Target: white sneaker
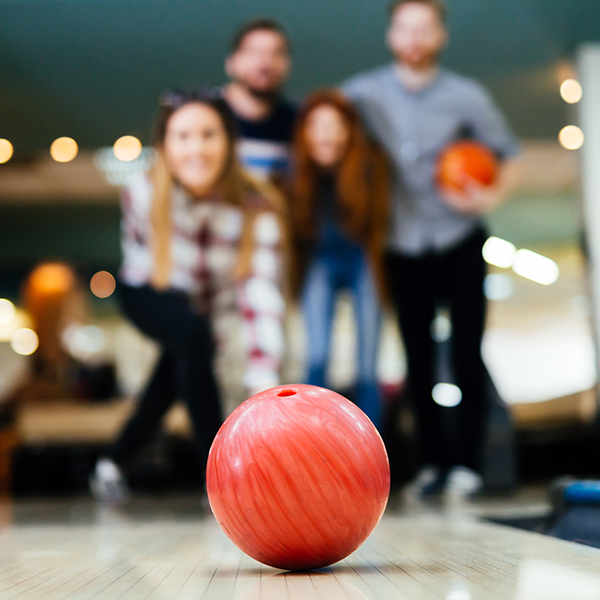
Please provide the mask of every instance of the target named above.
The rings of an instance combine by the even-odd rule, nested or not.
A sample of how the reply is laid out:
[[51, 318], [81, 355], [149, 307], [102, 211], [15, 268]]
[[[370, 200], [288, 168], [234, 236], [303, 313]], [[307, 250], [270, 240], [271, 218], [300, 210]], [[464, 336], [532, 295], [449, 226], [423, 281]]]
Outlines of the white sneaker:
[[89, 482], [90, 491], [94, 499], [100, 502], [121, 504], [129, 500], [130, 494], [128, 486], [120, 468], [112, 460], [105, 458], [100, 458], [97, 463], [94, 472], [90, 475]]
[[449, 471], [446, 483], [445, 492], [450, 496], [455, 497], [466, 498], [474, 495], [483, 489], [483, 478], [477, 473], [468, 467], [462, 466], [456, 466]]
[[441, 492], [444, 486], [444, 478], [438, 467], [432, 466], [424, 466], [418, 473], [411, 483], [407, 486], [406, 491], [411, 495], [423, 497]]

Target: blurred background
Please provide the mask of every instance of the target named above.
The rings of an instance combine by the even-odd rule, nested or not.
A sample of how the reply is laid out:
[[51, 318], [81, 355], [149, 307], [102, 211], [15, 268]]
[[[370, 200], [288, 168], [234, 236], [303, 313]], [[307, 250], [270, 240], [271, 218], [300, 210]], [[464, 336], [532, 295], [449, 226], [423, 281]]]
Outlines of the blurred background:
[[[169, 87], [225, 82], [223, 64], [233, 30], [248, 19], [264, 15], [282, 20], [293, 41], [293, 74], [287, 91], [296, 101], [315, 88], [334, 85], [350, 75], [390, 60], [384, 41], [386, 0], [276, 2], [272, 0], [0, 0], [0, 441], [0, 488], [20, 496], [83, 491], [97, 454], [114, 437], [130, 408], [130, 402], [152, 365], [156, 350], [120, 317], [112, 291], [119, 262], [119, 187], [132, 172], [146, 169], [151, 162], [150, 131], [158, 94]], [[516, 443], [513, 483], [545, 481], [562, 474], [587, 475], [600, 472], [597, 433], [598, 406], [596, 357], [591, 312], [579, 153], [583, 140], [578, 126], [578, 103], [586, 89], [577, 72], [577, 52], [583, 44], [600, 40], [600, 4], [595, 0], [494, 0], [449, 0], [451, 44], [443, 63], [486, 84], [523, 142], [524, 179], [514, 196], [487, 218], [492, 236], [484, 255], [491, 267], [485, 289], [490, 302], [489, 324], [484, 343], [484, 357], [500, 397], [508, 404], [509, 424], [503, 433]], [[195, 485], [184, 458], [190, 454], [185, 413], [177, 409], [169, 415], [166, 435], [139, 461], [139, 485], [157, 489]], [[336, 318], [332, 378], [338, 389], [350, 389], [355, 372], [352, 307], [342, 298]], [[402, 389], [405, 368], [400, 338], [389, 318], [383, 337], [378, 372], [391, 404]], [[288, 324], [289, 344], [285, 380], [302, 378], [303, 338], [298, 315], [291, 309]], [[442, 344], [450, 335], [448, 318], [440, 313], [432, 327], [432, 335]], [[230, 379], [226, 394], [229, 410], [242, 400], [242, 388]], [[222, 357], [220, 372], [236, 370], [236, 356]], [[400, 410], [397, 428], [407, 427]]]

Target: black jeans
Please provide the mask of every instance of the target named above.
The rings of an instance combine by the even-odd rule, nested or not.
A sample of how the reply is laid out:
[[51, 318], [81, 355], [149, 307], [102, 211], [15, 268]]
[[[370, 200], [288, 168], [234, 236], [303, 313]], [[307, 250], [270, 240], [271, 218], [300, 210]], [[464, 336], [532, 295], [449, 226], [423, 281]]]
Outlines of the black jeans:
[[210, 446], [222, 422], [222, 415], [218, 388], [213, 369], [214, 343], [208, 319], [192, 310], [185, 295], [172, 292], [158, 292], [147, 286], [139, 288], [119, 284], [119, 297], [124, 314], [145, 334], [161, 344], [161, 352], [153, 373], [140, 399], [135, 412], [121, 433], [109, 455], [117, 464], [123, 464], [155, 434], [163, 416], [178, 397], [185, 401], [194, 429], [198, 452], [203, 465], [205, 465]]
[[[479, 229], [459, 245], [443, 253], [432, 253], [418, 258], [392, 253], [387, 256], [387, 269], [392, 299], [396, 307], [407, 355], [409, 388], [413, 398], [421, 451], [422, 464], [434, 464], [446, 469], [458, 463], [480, 471], [487, 402], [485, 381], [486, 371], [481, 355], [481, 345], [485, 323], [486, 303], [483, 288], [486, 266], [482, 256], [482, 248], [488, 235], [483, 229]], [[456, 410], [458, 434], [450, 449], [443, 442], [449, 438], [444, 426], [444, 409], [432, 400], [432, 389], [435, 384], [435, 344], [429, 331], [437, 306], [448, 306], [452, 324], [451, 352], [454, 381], [462, 391], [463, 398]]]

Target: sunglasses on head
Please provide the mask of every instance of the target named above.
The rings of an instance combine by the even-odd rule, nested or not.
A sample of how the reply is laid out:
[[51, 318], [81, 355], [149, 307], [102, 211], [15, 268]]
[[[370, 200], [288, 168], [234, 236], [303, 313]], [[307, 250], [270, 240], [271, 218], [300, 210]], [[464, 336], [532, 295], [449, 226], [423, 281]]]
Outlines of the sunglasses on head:
[[224, 89], [218, 85], [214, 87], [204, 87], [188, 90], [176, 89], [176, 90], [164, 92], [159, 98], [158, 103], [161, 108], [177, 109], [187, 103], [197, 101], [207, 103], [212, 103], [224, 100]]

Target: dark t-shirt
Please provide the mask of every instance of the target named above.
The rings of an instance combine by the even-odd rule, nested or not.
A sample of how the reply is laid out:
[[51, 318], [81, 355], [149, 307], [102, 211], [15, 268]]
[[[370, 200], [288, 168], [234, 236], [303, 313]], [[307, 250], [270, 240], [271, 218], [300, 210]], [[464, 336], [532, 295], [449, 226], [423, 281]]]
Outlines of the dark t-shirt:
[[297, 110], [295, 106], [285, 100], [281, 100], [270, 116], [263, 120], [257, 121], [247, 120], [234, 114], [239, 129], [238, 155], [243, 166], [258, 177], [269, 178], [285, 176], [289, 169], [289, 159], [290, 149]]

